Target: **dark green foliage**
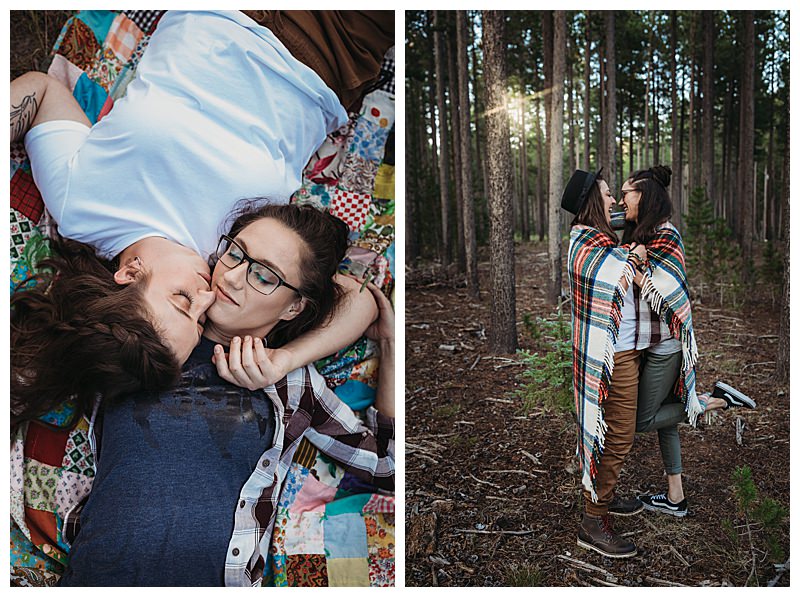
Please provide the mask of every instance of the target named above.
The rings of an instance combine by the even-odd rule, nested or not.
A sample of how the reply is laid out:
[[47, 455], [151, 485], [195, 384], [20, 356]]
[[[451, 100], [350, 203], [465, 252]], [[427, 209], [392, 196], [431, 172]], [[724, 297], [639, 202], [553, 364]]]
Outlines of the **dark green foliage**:
[[743, 265], [741, 249], [724, 219], [714, 217], [713, 208], [703, 188], [696, 188], [689, 197], [688, 213], [685, 220], [686, 226], [685, 245], [687, 274], [690, 276], [692, 291], [704, 299], [711, 298], [724, 304], [728, 300], [736, 304], [742, 301], [744, 290], [741, 273]]
[[541, 351], [520, 350], [517, 354], [525, 365], [525, 370], [521, 375], [522, 386], [515, 393], [524, 400], [522, 406], [525, 413], [531, 412], [535, 407], [542, 406], [547, 409], [565, 412], [574, 412], [574, 403], [572, 377], [572, 352], [571, 325], [565, 316], [560, 312], [551, 319], [537, 317], [533, 318], [527, 313], [523, 319], [526, 330], [535, 343], [542, 345]]
[[[785, 552], [779, 541], [778, 536], [781, 527], [788, 514], [788, 509], [777, 501], [771, 498], [760, 498], [749, 465], [735, 468], [732, 476], [734, 483], [734, 491], [737, 501], [739, 512], [744, 518], [748, 531], [753, 531], [751, 524], [760, 526], [760, 534], [769, 555], [773, 562], [780, 563], [785, 560]], [[755, 532], [752, 541], [756, 541]]]

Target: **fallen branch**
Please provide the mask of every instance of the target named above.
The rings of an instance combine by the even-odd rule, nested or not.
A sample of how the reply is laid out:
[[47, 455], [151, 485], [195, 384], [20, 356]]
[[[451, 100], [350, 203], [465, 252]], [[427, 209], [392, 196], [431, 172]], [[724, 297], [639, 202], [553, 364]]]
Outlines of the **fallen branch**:
[[515, 402], [511, 400], [500, 399], [492, 398], [484, 398], [485, 401], [501, 403], [506, 404], [515, 404]]
[[645, 580], [657, 585], [663, 586], [676, 587], [685, 587], [690, 586], [683, 584], [679, 583], [665, 580], [649, 576], [645, 576]]
[[510, 469], [508, 470], [495, 470], [489, 472], [498, 473], [502, 473], [521, 474], [530, 476], [534, 478], [538, 478], [533, 473], [547, 474], [549, 471], [538, 469], [531, 469], [531, 471], [528, 471], [516, 469]]
[[526, 451], [522, 449], [519, 451], [524, 455], [530, 459], [537, 465], [541, 465], [541, 461], [537, 457]]
[[678, 558], [680, 562], [684, 564], [687, 568], [691, 566], [690, 565], [688, 561], [683, 558], [673, 545], [670, 545], [669, 548], [672, 553]]
[[481, 355], [478, 355], [475, 359], [471, 366], [469, 367], [469, 371], [472, 371], [481, 359]]
[[571, 563], [585, 570], [597, 572], [604, 574], [608, 578], [612, 579], [616, 581], [618, 579], [607, 570], [580, 560], [559, 554], [555, 557]]
[[483, 530], [461, 529], [456, 529], [453, 531], [458, 533], [473, 534], [496, 534], [505, 535], [520, 536], [529, 535], [535, 533], [535, 530], [514, 531], [500, 530]]
[[746, 368], [753, 367], [763, 365], [775, 365], [777, 361], [766, 361], [764, 362], [750, 363], [745, 365], [742, 369], [743, 370], [748, 369]]
[[489, 485], [490, 486], [499, 489], [501, 486], [490, 482], [479, 479], [472, 474], [473, 473], [468, 473], [475, 481], [481, 484]]

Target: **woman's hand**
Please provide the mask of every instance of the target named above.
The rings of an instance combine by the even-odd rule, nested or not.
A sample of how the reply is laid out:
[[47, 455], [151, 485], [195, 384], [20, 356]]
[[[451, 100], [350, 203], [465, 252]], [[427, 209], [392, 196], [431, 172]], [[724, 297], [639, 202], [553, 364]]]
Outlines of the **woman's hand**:
[[380, 360], [376, 398], [374, 406], [376, 410], [389, 417], [395, 417], [395, 395], [394, 391], [395, 369], [395, 350], [394, 346], [395, 330], [395, 320], [393, 307], [390, 301], [377, 286], [369, 282], [368, 287], [377, 303], [379, 312], [378, 319], [370, 325], [364, 334], [378, 343], [380, 350]]
[[393, 341], [395, 336], [395, 317], [393, 308], [391, 302], [377, 286], [370, 282], [366, 286], [371, 292], [378, 307], [378, 318], [369, 326], [365, 332], [366, 337], [378, 342], [385, 341]]
[[243, 340], [238, 337], [233, 338], [227, 356], [221, 345], [216, 345], [212, 359], [216, 366], [219, 376], [232, 384], [252, 390], [257, 390], [270, 386], [290, 372], [291, 354], [281, 348], [275, 349], [265, 348], [261, 339], [246, 336]]
[[647, 253], [646, 246], [642, 244], [636, 244], [631, 247], [631, 252], [637, 255], [644, 264], [647, 260]]

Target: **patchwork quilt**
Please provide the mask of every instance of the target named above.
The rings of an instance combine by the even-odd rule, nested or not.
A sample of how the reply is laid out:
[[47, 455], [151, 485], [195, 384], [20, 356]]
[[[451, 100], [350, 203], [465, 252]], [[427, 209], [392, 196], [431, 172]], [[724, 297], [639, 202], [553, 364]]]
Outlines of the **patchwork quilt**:
[[[263, 584], [269, 586], [393, 586], [395, 581], [394, 496], [377, 493], [304, 441], [295, 457], [282, 496]], [[307, 165], [302, 186], [291, 200], [314, 205], [339, 217], [349, 226], [352, 245], [339, 269], [361, 280], [374, 282], [391, 296], [394, 284], [394, 169], [393, 165], [394, 87], [393, 48], [386, 56], [379, 86], [366, 94], [359, 113], [353, 113], [347, 125], [330, 135]], [[63, 519], [90, 492], [94, 474], [89, 421], [76, 415], [68, 403], [37, 421], [19, 427], [11, 443], [11, 585], [44, 586], [55, 584], [69, 561], [69, 548], [62, 538]], [[103, 118], [124, 94], [163, 11], [80, 11], [66, 22], [55, 44], [49, 74], [67, 84], [93, 124]], [[31, 175], [29, 161], [21, 144], [11, 146], [10, 170], [11, 292], [24, 287], [40, 260], [48, 255], [49, 217]], [[379, 363], [374, 343], [365, 338], [316, 365], [336, 394], [356, 411], [374, 403]]]

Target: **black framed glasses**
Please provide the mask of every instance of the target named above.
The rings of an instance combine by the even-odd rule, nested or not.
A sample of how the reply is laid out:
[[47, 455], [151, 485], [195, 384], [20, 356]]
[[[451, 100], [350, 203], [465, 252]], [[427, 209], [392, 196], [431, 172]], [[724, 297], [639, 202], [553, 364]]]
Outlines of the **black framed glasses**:
[[628, 189], [621, 189], [620, 192], [620, 200], [624, 200], [626, 195], [632, 192], [640, 192], [640, 189], [636, 188], [632, 188]]
[[284, 286], [302, 296], [300, 290], [289, 284], [273, 269], [249, 256], [236, 241], [226, 235], [222, 235], [217, 246], [216, 255], [220, 263], [232, 269], [247, 261], [248, 265], [246, 279], [249, 285], [262, 294], [270, 295], [276, 291], [279, 287]]

